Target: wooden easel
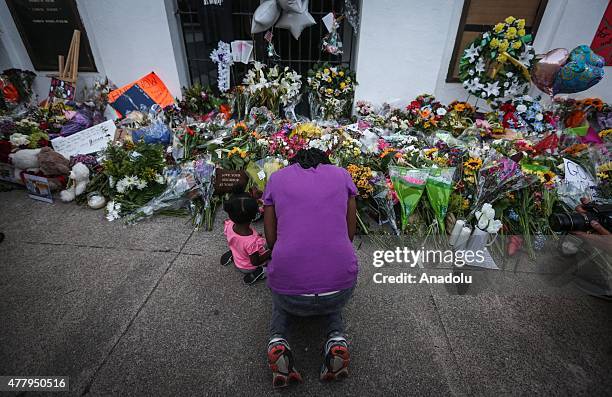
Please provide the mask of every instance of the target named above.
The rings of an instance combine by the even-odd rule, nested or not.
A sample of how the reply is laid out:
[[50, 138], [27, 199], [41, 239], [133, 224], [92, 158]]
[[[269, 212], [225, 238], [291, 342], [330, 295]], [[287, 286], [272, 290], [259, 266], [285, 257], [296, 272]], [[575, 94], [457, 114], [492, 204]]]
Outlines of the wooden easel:
[[59, 55], [59, 75], [57, 78], [64, 81], [69, 82], [76, 86], [78, 72], [78, 68], [80, 45], [80, 36], [81, 32], [78, 30], [74, 30], [68, 54], [65, 59], [63, 55]]

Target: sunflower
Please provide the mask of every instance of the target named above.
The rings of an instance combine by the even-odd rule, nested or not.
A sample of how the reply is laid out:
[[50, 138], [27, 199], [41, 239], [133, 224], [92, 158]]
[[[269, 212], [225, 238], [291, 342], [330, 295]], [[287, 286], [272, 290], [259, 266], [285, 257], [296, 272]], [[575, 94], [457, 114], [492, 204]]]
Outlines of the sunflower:
[[245, 122], [243, 121], [239, 121], [241, 122], [236, 123], [232, 129], [232, 135], [235, 136], [239, 136], [248, 132], [248, 128]]
[[541, 183], [542, 183], [547, 186], [553, 186], [555, 182], [557, 177], [555, 173], [549, 170], [548, 171], [538, 172], [537, 175]]
[[472, 173], [477, 171], [482, 167], [482, 163], [483, 163], [482, 159], [476, 157], [472, 157], [463, 163], [464, 167], [468, 173]]

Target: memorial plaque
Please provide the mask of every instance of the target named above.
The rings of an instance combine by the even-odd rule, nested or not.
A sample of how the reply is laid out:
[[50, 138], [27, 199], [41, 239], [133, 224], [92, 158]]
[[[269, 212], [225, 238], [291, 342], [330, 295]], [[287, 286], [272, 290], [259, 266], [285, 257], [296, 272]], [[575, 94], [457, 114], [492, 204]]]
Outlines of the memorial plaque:
[[79, 71], [86, 72], [93, 72], [97, 71], [87, 36], [79, 14], [75, 0], [5, 0], [8, 6], [35, 70], [50, 71], [59, 71], [58, 55], [67, 55], [71, 42], [74, 29], [81, 30], [81, 36], [79, 56]]
[[236, 170], [216, 169], [216, 175], [214, 189], [215, 194], [221, 194], [228, 193], [232, 192], [234, 185], [239, 184], [245, 187], [248, 181], [248, 176], [245, 171], [241, 170]]

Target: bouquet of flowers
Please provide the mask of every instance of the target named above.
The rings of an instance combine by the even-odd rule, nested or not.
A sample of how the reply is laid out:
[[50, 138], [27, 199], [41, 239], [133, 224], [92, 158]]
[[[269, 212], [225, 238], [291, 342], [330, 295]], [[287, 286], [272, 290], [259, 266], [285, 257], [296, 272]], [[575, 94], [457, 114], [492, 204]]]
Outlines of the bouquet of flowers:
[[277, 115], [281, 104], [284, 106], [291, 106], [298, 98], [301, 87], [301, 76], [286, 66], [281, 72], [278, 65], [270, 68], [263, 64], [256, 61], [251, 69], [246, 74], [243, 81], [246, 90], [250, 96], [250, 104], [254, 104], [257, 106], [264, 106]]
[[[144, 205], [134, 210], [125, 217], [127, 223], [132, 224], [149, 217], [156, 213], [174, 211], [181, 209], [191, 204], [194, 225], [198, 228], [210, 217], [206, 215], [206, 211], [210, 209], [213, 190], [213, 178], [215, 171], [215, 166], [202, 160], [196, 160], [181, 165], [166, 171], [167, 177], [167, 184], [165, 190]], [[198, 204], [192, 203], [197, 199], [201, 200]]]
[[465, 129], [473, 125], [474, 121], [475, 111], [474, 107], [467, 102], [457, 101], [453, 101], [448, 107], [447, 112], [442, 122], [443, 128], [447, 130], [453, 134], [453, 136], [458, 136], [462, 134]]
[[332, 66], [326, 63], [314, 65], [309, 71], [307, 80], [312, 118], [321, 118], [327, 120], [346, 118], [350, 116], [354, 93], [356, 84], [354, 72], [348, 68], [341, 66]]
[[499, 154], [495, 153], [486, 158], [478, 172], [475, 198], [472, 204], [472, 214], [485, 203], [493, 203], [508, 193], [525, 188], [535, 182], [535, 178], [524, 174], [519, 164], [510, 159]]
[[406, 107], [406, 108], [411, 126], [418, 130], [425, 132], [431, 132], [437, 129], [440, 122], [447, 113], [446, 107], [436, 100], [433, 95], [425, 94], [421, 94]]
[[532, 65], [536, 53], [531, 45], [532, 37], [526, 34], [524, 19], [518, 19], [510, 16], [503, 21], [495, 25], [493, 30], [485, 33], [473, 41], [465, 50], [459, 66], [459, 77], [463, 84], [464, 88], [477, 97], [492, 101], [501, 98], [524, 94], [529, 89], [529, 76], [528, 72]]
[[202, 121], [207, 118], [211, 118], [211, 112], [218, 112], [223, 103], [222, 99], [215, 96], [209, 86], [205, 88], [198, 83], [197, 83], [189, 88], [183, 88], [183, 99], [178, 102], [178, 106], [183, 114], [186, 116], [190, 116]]
[[527, 132], [533, 132], [540, 133], [548, 131], [555, 130], [555, 118], [552, 112], [544, 110], [539, 102], [540, 98], [533, 98], [527, 95], [516, 97], [501, 104], [497, 107], [497, 111], [502, 122], [502, 127]]
[[[140, 142], [135, 144], [127, 143], [120, 145], [110, 143], [106, 150], [102, 174], [106, 179], [98, 182], [102, 185], [95, 189], [106, 193], [112, 200], [112, 209], [107, 215], [108, 220], [112, 220], [141, 206], [158, 195], [164, 190], [166, 182], [163, 174], [165, 166], [164, 150], [162, 145], [154, 145]], [[121, 209], [116, 211], [117, 205]]]

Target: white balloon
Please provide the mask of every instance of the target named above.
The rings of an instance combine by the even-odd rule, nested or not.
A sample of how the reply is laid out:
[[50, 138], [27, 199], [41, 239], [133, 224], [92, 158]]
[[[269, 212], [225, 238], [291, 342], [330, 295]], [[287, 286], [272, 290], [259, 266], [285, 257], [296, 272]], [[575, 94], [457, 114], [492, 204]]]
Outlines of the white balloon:
[[253, 17], [251, 32], [253, 34], [262, 32], [267, 30], [271, 28], [278, 19], [281, 11], [278, 5], [276, 0], [267, 0], [262, 2], [259, 7], [255, 11]]
[[276, 24], [276, 27], [280, 28], [289, 29], [296, 40], [298, 39], [302, 32], [305, 28], [317, 24], [312, 16], [308, 11], [308, 0], [304, 0], [303, 5], [303, 12], [299, 13], [286, 11], [282, 13], [281, 17]]
[[303, 13], [307, 9], [303, 6], [308, 3], [306, 2], [302, 2], [302, 0], [277, 0], [277, 2], [281, 8], [285, 11], [297, 13]]

